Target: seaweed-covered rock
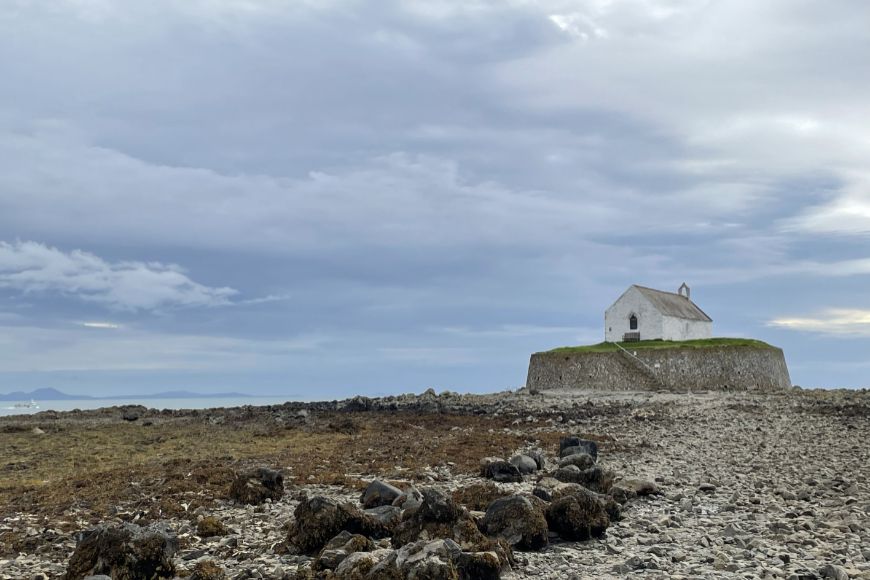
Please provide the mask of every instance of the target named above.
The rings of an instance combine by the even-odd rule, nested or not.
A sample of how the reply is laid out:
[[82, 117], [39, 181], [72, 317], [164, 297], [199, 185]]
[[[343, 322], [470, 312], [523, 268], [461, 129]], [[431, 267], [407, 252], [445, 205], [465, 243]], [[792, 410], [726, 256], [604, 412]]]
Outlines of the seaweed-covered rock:
[[334, 569], [338, 567], [350, 554], [358, 552], [372, 552], [375, 548], [374, 543], [368, 538], [359, 534], [352, 534], [347, 531], [342, 531], [326, 543], [315, 561], [313, 566], [315, 570]]
[[118, 526], [101, 525], [82, 532], [78, 535], [76, 548], [70, 559], [64, 580], [80, 580], [88, 576], [104, 574], [116, 580], [152, 580], [160, 578], [172, 578], [175, 573], [173, 558], [179, 547], [177, 537], [163, 525], [158, 524], [143, 528], [134, 524], [125, 524]]
[[610, 522], [602, 501], [591, 492], [589, 493], [577, 493], [565, 496], [552, 502], [547, 509], [545, 514], [549, 529], [556, 533], [564, 539], [572, 541], [583, 541], [594, 537], [599, 538], [603, 536]]
[[595, 460], [587, 453], [574, 453], [576, 454], [571, 454], [564, 457], [559, 460], [559, 467], [565, 467], [571, 465], [576, 466], [578, 469], [583, 470], [593, 467], [595, 464]]
[[597, 499], [607, 514], [610, 522], [621, 520], [621, 508], [619, 503], [611, 496], [597, 493], [590, 490], [579, 484], [571, 483], [561, 483], [550, 489], [552, 502], [571, 495], [591, 496]]
[[460, 580], [499, 580], [503, 566], [497, 553], [492, 551], [484, 552], [462, 552], [454, 557], [454, 565], [456, 566]]
[[461, 512], [461, 508], [454, 503], [451, 497], [433, 488], [428, 488], [423, 490], [422, 495], [423, 500], [416, 513], [425, 521], [432, 522], [451, 522], [456, 520]]
[[284, 497], [284, 483], [283, 474], [279, 471], [263, 467], [239, 473], [231, 484], [229, 494], [230, 498], [240, 503], [255, 505], [263, 504], [267, 499], [274, 501]]
[[522, 482], [522, 475], [519, 469], [514, 465], [506, 461], [496, 461], [489, 464], [486, 468], [485, 477], [501, 483], [515, 483]]
[[196, 563], [188, 580], [227, 580], [228, 576], [224, 570], [212, 560], [203, 560]]
[[338, 566], [334, 571], [334, 578], [345, 580], [404, 580], [400, 572], [393, 566], [385, 566], [375, 572], [375, 570], [380, 564], [389, 558], [395, 558], [393, 549], [380, 549], [369, 552], [357, 552], [349, 554]]
[[479, 463], [480, 465], [480, 475], [483, 477], [488, 477], [488, 471], [491, 464], [504, 461], [502, 457], [488, 456], [481, 459]]
[[585, 453], [589, 455], [596, 461], [598, 457], [598, 446], [596, 442], [591, 440], [585, 439], [575, 436], [570, 436], [561, 438], [559, 447], [560, 457], [564, 457], [576, 453]]
[[614, 481], [615, 475], [612, 471], [603, 468], [598, 465], [582, 470], [572, 465], [558, 469], [554, 474], [554, 478], [562, 482], [577, 483], [593, 491], [601, 493], [607, 493], [610, 489]]
[[219, 519], [214, 516], [205, 516], [197, 522], [197, 534], [202, 538], [227, 535], [229, 531], [223, 523]]
[[481, 523], [481, 528], [487, 535], [494, 536], [504, 539], [515, 548], [521, 550], [540, 550], [548, 545], [548, 533], [547, 522], [540, 507], [527, 498], [519, 495], [515, 495], [498, 499], [490, 504]]
[[497, 556], [501, 567], [512, 563], [512, 552], [509, 544], [502, 540], [489, 538], [483, 534], [474, 520], [466, 510], [456, 505], [450, 497], [434, 489], [423, 489], [423, 501], [419, 507], [405, 512], [403, 521], [395, 528], [391, 540], [393, 547], [398, 548], [423, 540], [448, 539], [460, 546], [463, 551], [480, 552], [494, 552]]
[[614, 484], [613, 489], [617, 488], [628, 495], [641, 496], [656, 495], [662, 493], [656, 483], [648, 479], [632, 478], [625, 478]]
[[294, 513], [295, 518], [288, 535], [288, 543], [303, 553], [313, 554], [319, 550], [331, 539], [343, 531], [375, 538], [382, 538], [390, 535], [390, 528], [351, 504], [343, 504], [322, 496], [315, 496], [300, 503]]

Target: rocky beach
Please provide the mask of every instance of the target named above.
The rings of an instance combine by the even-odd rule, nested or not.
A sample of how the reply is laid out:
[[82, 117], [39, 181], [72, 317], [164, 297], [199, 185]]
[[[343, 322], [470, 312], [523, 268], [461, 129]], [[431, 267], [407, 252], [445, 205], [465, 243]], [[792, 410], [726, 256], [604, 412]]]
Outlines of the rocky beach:
[[534, 578], [870, 578], [870, 395], [867, 391], [794, 389], [766, 392], [507, 392], [488, 395], [441, 393], [193, 411], [161, 411], [130, 407], [0, 418], [0, 579], [77, 579], [104, 574], [117, 578], [502, 578], [508, 580]]

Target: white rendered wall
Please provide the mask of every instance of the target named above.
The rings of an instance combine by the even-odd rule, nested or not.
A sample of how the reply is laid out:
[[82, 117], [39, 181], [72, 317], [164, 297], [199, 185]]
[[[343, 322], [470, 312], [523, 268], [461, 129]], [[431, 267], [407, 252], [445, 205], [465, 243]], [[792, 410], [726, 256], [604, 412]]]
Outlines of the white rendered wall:
[[[663, 315], [635, 288], [631, 286], [605, 313], [605, 341], [610, 342], [622, 342], [624, 334], [628, 332], [639, 332], [641, 340], [648, 340], [661, 339], [663, 335]], [[638, 330], [630, 330], [629, 316], [633, 313], [638, 317]]]
[[662, 338], [665, 340], [688, 340], [712, 338], [712, 322], [704, 321], [690, 320], [668, 316], [664, 316], [662, 322], [663, 334]]

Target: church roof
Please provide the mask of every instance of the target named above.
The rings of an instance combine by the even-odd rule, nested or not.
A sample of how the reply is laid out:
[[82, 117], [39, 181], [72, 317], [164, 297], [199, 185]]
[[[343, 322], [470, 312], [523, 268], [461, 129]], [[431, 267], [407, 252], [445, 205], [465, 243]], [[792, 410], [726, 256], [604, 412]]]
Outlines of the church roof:
[[633, 285], [644, 297], [648, 299], [661, 314], [668, 316], [691, 320], [695, 320], [712, 322], [712, 319], [688, 298], [676, 293], [667, 292], [641, 286]]

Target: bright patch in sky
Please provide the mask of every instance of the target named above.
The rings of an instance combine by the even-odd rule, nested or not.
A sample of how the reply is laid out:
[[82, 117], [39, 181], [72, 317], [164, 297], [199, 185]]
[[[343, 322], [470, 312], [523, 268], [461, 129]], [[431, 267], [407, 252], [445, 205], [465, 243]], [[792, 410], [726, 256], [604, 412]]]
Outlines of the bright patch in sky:
[[813, 317], [787, 317], [770, 320], [770, 325], [796, 330], [836, 335], [859, 335], [870, 336], [870, 310], [852, 309], [839, 309], [832, 308], [823, 311]]
[[117, 329], [121, 328], [121, 325], [113, 323], [107, 322], [82, 322], [81, 325], [88, 328], [103, 329]]

